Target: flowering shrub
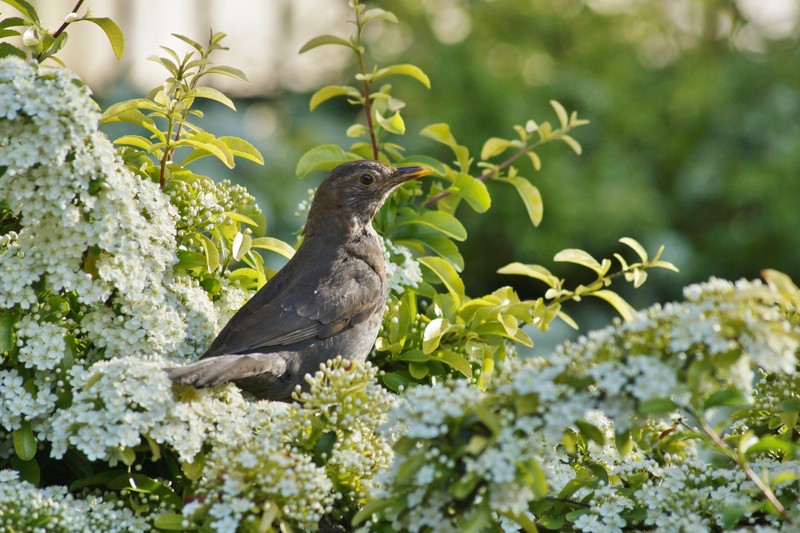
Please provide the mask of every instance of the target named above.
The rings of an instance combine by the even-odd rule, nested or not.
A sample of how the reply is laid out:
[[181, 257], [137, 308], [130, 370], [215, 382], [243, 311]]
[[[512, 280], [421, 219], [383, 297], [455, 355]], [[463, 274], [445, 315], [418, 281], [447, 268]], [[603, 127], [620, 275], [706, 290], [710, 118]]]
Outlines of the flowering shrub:
[[[388, 136], [404, 134], [401, 105], [381, 79], [401, 74], [430, 86], [427, 76], [411, 64], [366, 70], [361, 32], [366, 23], [393, 21], [393, 14], [353, 1], [356, 32], [350, 41], [326, 35], [310, 41], [303, 51], [325, 44], [349, 46], [359, 58], [359, 87], [327, 86], [312, 97], [312, 108], [341, 94], [364, 108], [366, 121], [347, 130], [357, 141], [348, 151], [327, 145], [310, 150], [298, 163], [298, 174], [329, 168], [344, 159], [373, 156], [394, 164], [428, 164], [439, 178], [427, 191], [412, 182], [397, 191], [375, 221], [382, 234], [391, 292], [372, 363], [357, 364], [338, 358], [321, 367], [291, 404], [252, 401], [233, 386], [198, 390], [172, 385], [162, 367], [192, 358], [269, 276], [257, 248], [291, 256], [293, 247], [264, 235], [264, 216], [244, 188], [195, 174], [187, 165], [210, 154], [231, 167], [238, 156], [260, 162], [262, 156], [241, 138], [218, 138], [189, 122], [195, 97], [233, 105], [221, 92], [197, 87], [199, 77], [213, 73], [245, 78], [237, 69], [213, 66], [209, 58], [224, 36], [212, 33], [207, 47], [180, 36], [195, 52], [157, 60], [169, 70], [171, 81], [143, 98], [117, 104], [100, 115], [87, 89], [69, 70], [39, 64], [64, 46], [63, 27], [88, 19], [107, 31], [116, 51], [122, 41], [110, 21], [70, 14], [61, 29], [50, 35], [27, 2], [6, 0], [24, 16], [3, 20], [0, 36], [21, 32], [25, 48], [0, 46], [0, 490], [0, 527], [39, 531], [237, 530], [500, 531], [571, 530], [575, 531], [690, 530], [795, 531], [800, 525], [797, 447], [800, 382], [796, 371], [800, 332], [800, 290], [783, 274], [766, 270], [764, 283], [715, 280], [685, 288], [684, 301], [635, 312], [608, 286], [619, 277], [639, 286], [652, 268], [675, 268], [627, 237], [620, 240], [639, 258], [634, 263], [615, 253], [619, 269], [580, 250], [566, 249], [554, 258], [591, 269], [596, 278], [573, 288], [542, 266], [513, 263], [500, 272], [533, 277], [549, 286], [544, 298], [525, 302], [506, 286], [476, 299], [468, 296], [458, 273], [465, 266], [456, 244], [468, 235], [456, 216], [460, 202], [482, 214], [492, 205], [487, 181], [515, 186], [535, 226], [542, 216], [539, 192], [512, 164], [524, 155], [538, 169], [540, 146], [558, 140], [581, 152], [570, 132], [585, 122], [553, 102], [560, 127], [528, 121], [513, 139], [489, 138], [480, 153], [481, 175], [471, 175], [473, 159], [444, 123], [427, 126], [422, 134], [451, 148], [456, 161], [448, 164], [422, 155], [408, 156]], [[526, 328], [545, 330], [556, 317], [574, 325], [561, 306], [588, 296], [602, 298], [626, 319], [538, 357], [519, 358], [516, 347], [533, 345]], [[114, 144], [98, 131], [98, 122], [127, 121], [147, 130], [149, 136], [122, 136]], [[499, 164], [491, 160], [509, 149], [513, 154]]]

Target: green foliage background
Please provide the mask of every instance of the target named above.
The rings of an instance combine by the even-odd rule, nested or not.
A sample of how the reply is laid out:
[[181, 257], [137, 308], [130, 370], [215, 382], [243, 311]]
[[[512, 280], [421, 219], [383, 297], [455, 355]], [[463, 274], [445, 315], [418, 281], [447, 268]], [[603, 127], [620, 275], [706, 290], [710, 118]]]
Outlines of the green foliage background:
[[[554, 97], [592, 122], [578, 133], [584, 152], [577, 164], [571, 151], [553, 147], [544, 148], [545, 167], [531, 179], [542, 191], [546, 206], [541, 228], [531, 228], [523, 207], [512, 188], [494, 187], [495, 202], [487, 217], [465, 211], [462, 216], [471, 238], [461, 246], [468, 266], [463, 275], [469, 294], [483, 294], [510, 282], [525, 297], [536, 296], [540, 286], [495, 272], [508, 262], [547, 263], [565, 242], [603, 257], [622, 249], [615, 241], [628, 233], [653, 249], [663, 242], [681, 271], [625, 295], [635, 307], [676, 298], [682, 286], [713, 274], [731, 279], [756, 277], [765, 266], [796, 274], [800, 261], [799, 212], [796, 207], [800, 162], [800, 82], [798, 32], [782, 40], [763, 39], [758, 53], [743, 41], [749, 30], [735, 3], [724, 0], [686, 1], [689, 24], [698, 31], [683, 31], [665, 14], [663, 1], [638, 2], [635, 10], [600, 14], [579, 0], [464, 2], [453, 3], [406, 0], [372, 4], [394, 11], [401, 22], [392, 31], [411, 39], [410, 47], [398, 46], [394, 34], [366, 33], [371, 52], [382, 64], [400, 60], [417, 65], [431, 76], [432, 91], [422, 90], [415, 80], [394, 79], [395, 93], [406, 95], [404, 114], [408, 131], [403, 141], [411, 153], [423, 151], [447, 160], [447, 150], [415, 134], [428, 123], [447, 121], [459, 141], [477, 152], [487, 136], [512, 136], [511, 127], [523, 117], [551, 117], [547, 102]], [[293, 168], [299, 156], [312, 146], [325, 143], [349, 144], [342, 132], [360, 111], [340, 99], [330, 101], [310, 115], [307, 95], [287, 93], [268, 100], [236, 102], [241, 111], [254, 104], [267, 104], [279, 118], [279, 129], [268, 145], [258, 146], [267, 161], [266, 168], [244, 163], [232, 172], [265, 207], [272, 232], [286, 241], [303, 222], [292, 215], [312, 182], [297, 182]], [[469, 15], [471, 30], [464, 40], [451, 45], [438, 42], [430, 25], [437, 11], [455, 4]], [[230, 114], [212, 104], [207, 106], [209, 120], [217, 111], [226, 121], [241, 120], [247, 113]], [[239, 124], [223, 122], [212, 130], [242, 134]], [[331, 84], [346, 83], [353, 70], [352, 64]], [[582, 272], [566, 269], [557, 273], [571, 277]], [[294, 193], [275, 196], [275, 189]], [[497, 232], [498, 227], [520, 230]], [[652, 52], [659, 42], [664, 50]]]

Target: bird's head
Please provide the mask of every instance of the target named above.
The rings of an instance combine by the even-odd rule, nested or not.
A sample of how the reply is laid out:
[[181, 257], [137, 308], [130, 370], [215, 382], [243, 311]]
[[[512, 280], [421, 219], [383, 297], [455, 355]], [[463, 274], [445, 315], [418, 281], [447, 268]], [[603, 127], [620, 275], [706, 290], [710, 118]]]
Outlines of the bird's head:
[[316, 192], [308, 215], [307, 232], [310, 225], [335, 224], [337, 220], [364, 225], [370, 223], [392, 190], [397, 186], [407, 181], [429, 174], [430, 170], [420, 167], [404, 167], [396, 168], [373, 160], [359, 160], [342, 164], [332, 170], [321, 183]]

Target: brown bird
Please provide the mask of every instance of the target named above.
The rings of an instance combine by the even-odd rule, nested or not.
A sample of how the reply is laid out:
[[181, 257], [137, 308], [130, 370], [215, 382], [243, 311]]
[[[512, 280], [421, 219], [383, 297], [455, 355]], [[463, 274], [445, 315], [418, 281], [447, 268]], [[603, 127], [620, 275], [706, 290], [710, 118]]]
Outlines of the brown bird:
[[288, 263], [255, 294], [230, 320], [198, 361], [184, 366], [166, 369], [172, 381], [197, 387], [206, 387], [231, 382], [259, 398], [275, 400], [289, 400], [297, 385], [306, 386], [305, 375], [319, 370], [320, 364], [339, 355], [347, 359], [363, 361], [372, 349], [380, 327], [387, 291], [383, 251], [371, 221], [392, 190], [406, 181], [426, 175], [431, 171], [420, 167], [394, 168], [375, 161], [362, 160], [342, 164], [333, 170], [318, 187], [308, 214], [302, 243]]

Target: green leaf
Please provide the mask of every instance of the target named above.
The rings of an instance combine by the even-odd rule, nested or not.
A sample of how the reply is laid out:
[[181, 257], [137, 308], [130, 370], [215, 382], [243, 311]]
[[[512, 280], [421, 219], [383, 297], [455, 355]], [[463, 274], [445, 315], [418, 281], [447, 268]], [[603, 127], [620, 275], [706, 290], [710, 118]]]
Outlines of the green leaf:
[[398, 110], [390, 118], [384, 118], [376, 109], [375, 113], [375, 117], [377, 121], [384, 130], [397, 135], [403, 135], [405, 132], [405, 124]]
[[197, 87], [187, 93], [186, 97], [196, 97], [214, 100], [226, 106], [235, 111], [236, 109], [234, 103], [225, 95], [220, 91], [212, 87], [203, 86], [201, 87]]
[[132, 110], [137, 110], [160, 111], [163, 109], [157, 104], [148, 99], [142, 98], [138, 98], [117, 103], [112, 105], [104, 111], [99, 122], [103, 124], [114, 122], [113, 118], [125, 112]]
[[198, 43], [192, 39], [186, 36], [176, 33], [172, 33], [171, 35], [189, 45], [196, 50], [202, 54], [204, 50], [203, 51], [203, 46]]
[[625, 244], [634, 250], [644, 264], [648, 261], [648, 255], [644, 247], [635, 240], [631, 238], [627, 237], [619, 238], [619, 242]]
[[9, 309], [0, 311], [0, 355], [13, 349], [15, 345], [14, 340], [14, 325], [18, 317], [13, 311]]
[[413, 78], [423, 84], [426, 88], [430, 89], [431, 86], [429, 77], [417, 66], [410, 64], [400, 64], [382, 68], [374, 73], [373, 80], [395, 75], [401, 75]]
[[358, 90], [350, 86], [339, 86], [331, 85], [322, 88], [315, 92], [311, 97], [309, 105], [310, 111], [314, 111], [320, 104], [334, 97], [346, 95], [356, 99], [362, 97]]
[[542, 164], [538, 154], [532, 151], [529, 151], [525, 153], [529, 158], [530, 159], [535, 170], [537, 171], [541, 170]]
[[456, 370], [469, 379], [471, 379], [473, 375], [472, 367], [468, 360], [461, 354], [448, 350], [438, 350], [433, 355], [435, 360], [438, 360]]
[[289, 259], [294, 255], [295, 251], [290, 245], [283, 241], [272, 237], [260, 237], [252, 240], [251, 246], [254, 248], [266, 249], [277, 253]]
[[488, 503], [488, 499], [484, 499], [478, 506], [473, 506], [472, 511], [466, 518], [461, 525], [460, 529], [461, 533], [477, 533], [489, 530], [489, 527], [492, 522], [491, 511]]
[[647, 415], [662, 415], [671, 413], [677, 410], [678, 408], [674, 401], [669, 398], [652, 398], [654, 399], [645, 400], [639, 403], [637, 410], [640, 414]]
[[372, 500], [368, 500], [366, 504], [353, 516], [352, 522], [353, 526], [357, 526], [374, 515], [380, 515], [385, 510], [389, 508], [394, 504], [394, 500], [390, 499], [376, 499]]
[[340, 164], [345, 162], [361, 159], [353, 153], [347, 152], [337, 145], [329, 144], [317, 146], [306, 152], [300, 159], [297, 164], [296, 173], [298, 177], [303, 177], [314, 171], [321, 170], [331, 170]]
[[517, 176], [512, 177], [498, 178], [496, 180], [513, 185], [516, 189], [522, 200], [526, 208], [531, 223], [536, 227], [541, 223], [543, 216], [543, 203], [539, 189], [532, 184], [527, 179]]
[[439, 160], [428, 156], [420, 155], [413, 155], [404, 158], [395, 165], [399, 167], [408, 166], [420, 166], [427, 167], [433, 170], [436, 175], [443, 176], [447, 174], [447, 166]]
[[740, 390], [732, 388], [726, 388], [715, 392], [703, 402], [704, 409], [708, 409], [719, 406], [740, 406], [747, 405], [748, 400], [745, 394]]
[[582, 155], [582, 147], [578, 141], [572, 137], [565, 134], [561, 136], [560, 140], [565, 143], [578, 155]]
[[605, 437], [602, 432], [602, 431], [592, 424], [582, 421], [575, 421], [575, 424], [579, 430], [580, 434], [587, 440], [590, 440], [595, 442], [601, 446], [605, 444]]
[[122, 31], [118, 25], [110, 18], [85, 18], [84, 20], [94, 23], [104, 31], [112, 47], [114, 53], [118, 60], [121, 59], [124, 51], [124, 36]]
[[154, 527], [160, 530], [175, 531], [180, 531], [195, 530], [199, 527], [191, 525], [188, 527], [183, 524], [186, 519], [182, 514], [166, 512], [156, 517], [153, 523]]
[[496, 137], [491, 137], [485, 141], [481, 151], [481, 160], [487, 160], [500, 154], [509, 148], [514, 146], [512, 142], [502, 138]]
[[466, 230], [459, 220], [452, 215], [443, 211], [426, 211], [421, 214], [413, 212], [399, 219], [396, 224], [398, 226], [409, 224], [418, 224], [432, 228], [455, 240], [464, 241], [467, 236]]
[[231, 252], [233, 257], [236, 261], [240, 261], [245, 254], [251, 250], [252, 240], [252, 236], [238, 232], [235, 235], [231, 245]]
[[248, 142], [240, 138], [232, 136], [224, 136], [217, 139], [225, 144], [234, 156], [243, 158], [262, 165], [264, 164], [264, 158], [257, 148]]
[[[156, 146], [152, 141], [144, 137], [136, 135], [124, 135], [112, 141], [115, 144], [133, 146], [149, 153], [153, 151]], [[159, 146], [163, 149], [163, 144]]]
[[311, 39], [301, 47], [298, 53], [301, 54], [320, 46], [325, 45], [340, 45], [353, 48], [353, 45], [348, 41], [339, 37], [331, 35], [323, 35]]
[[37, 13], [34, 7], [25, 0], [0, 0], [16, 9], [31, 21], [37, 24], [35, 25], [40, 25], [40, 21]]
[[373, 20], [385, 20], [385, 21], [397, 23], [398, 20], [394, 13], [378, 8], [373, 8], [365, 11], [361, 17], [362, 26], [369, 22]]
[[496, 271], [500, 274], [522, 275], [537, 279], [543, 282], [552, 288], [556, 287], [559, 283], [560, 279], [553, 275], [549, 270], [542, 266], [538, 265], [523, 264], [518, 262], [514, 262], [501, 268]]
[[196, 233], [195, 236], [198, 237], [202, 245], [205, 257], [207, 271], [210, 273], [215, 271], [219, 265], [219, 252], [213, 241], [205, 235], [201, 233]]
[[625, 321], [631, 321], [635, 313], [635, 309], [628, 304], [623, 298], [613, 291], [607, 290], [598, 290], [587, 294], [590, 296], [600, 298], [611, 304]]
[[775, 452], [776, 451], [793, 456], [798, 447], [791, 442], [782, 439], [773, 435], [766, 435], [747, 448], [746, 453], [748, 457], [758, 454], [763, 453]]
[[465, 173], [457, 173], [453, 186], [464, 200], [468, 203], [472, 209], [479, 213], [486, 212], [491, 206], [491, 197], [484, 182]]
[[226, 76], [240, 81], [244, 83], [250, 83], [245, 73], [239, 69], [234, 67], [226, 66], [215, 66], [205, 71], [206, 74], [217, 74]]
[[9, 43], [4, 42], [0, 42], [0, 58], [11, 56], [15, 56], [25, 60], [27, 57], [26, 53], [22, 50], [14, 46]]
[[442, 282], [448, 291], [453, 297], [458, 305], [464, 298], [465, 289], [462, 281], [458, 274], [450, 263], [438, 257], [426, 256], [418, 259], [418, 262], [432, 271]]
[[565, 127], [569, 125], [569, 117], [567, 112], [565, 108], [558, 101], [554, 100], [550, 100], [550, 105], [554, 110], [559, 120], [561, 127]]
[[23, 461], [29, 461], [35, 456], [37, 448], [37, 440], [33, 433], [31, 421], [29, 419], [22, 422], [21, 427], [14, 430], [13, 433], [13, 444], [16, 455]]
[[435, 123], [437, 124], [432, 124], [424, 128], [419, 134], [423, 136], [452, 147], [458, 144], [456, 141], [450, 130], [449, 124], [443, 123]]
[[590, 269], [602, 276], [608, 271], [607, 267], [600, 263], [586, 251], [579, 249], [570, 248], [558, 252], [554, 257], [554, 261], [561, 262], [568, 262], [580, 265]]

